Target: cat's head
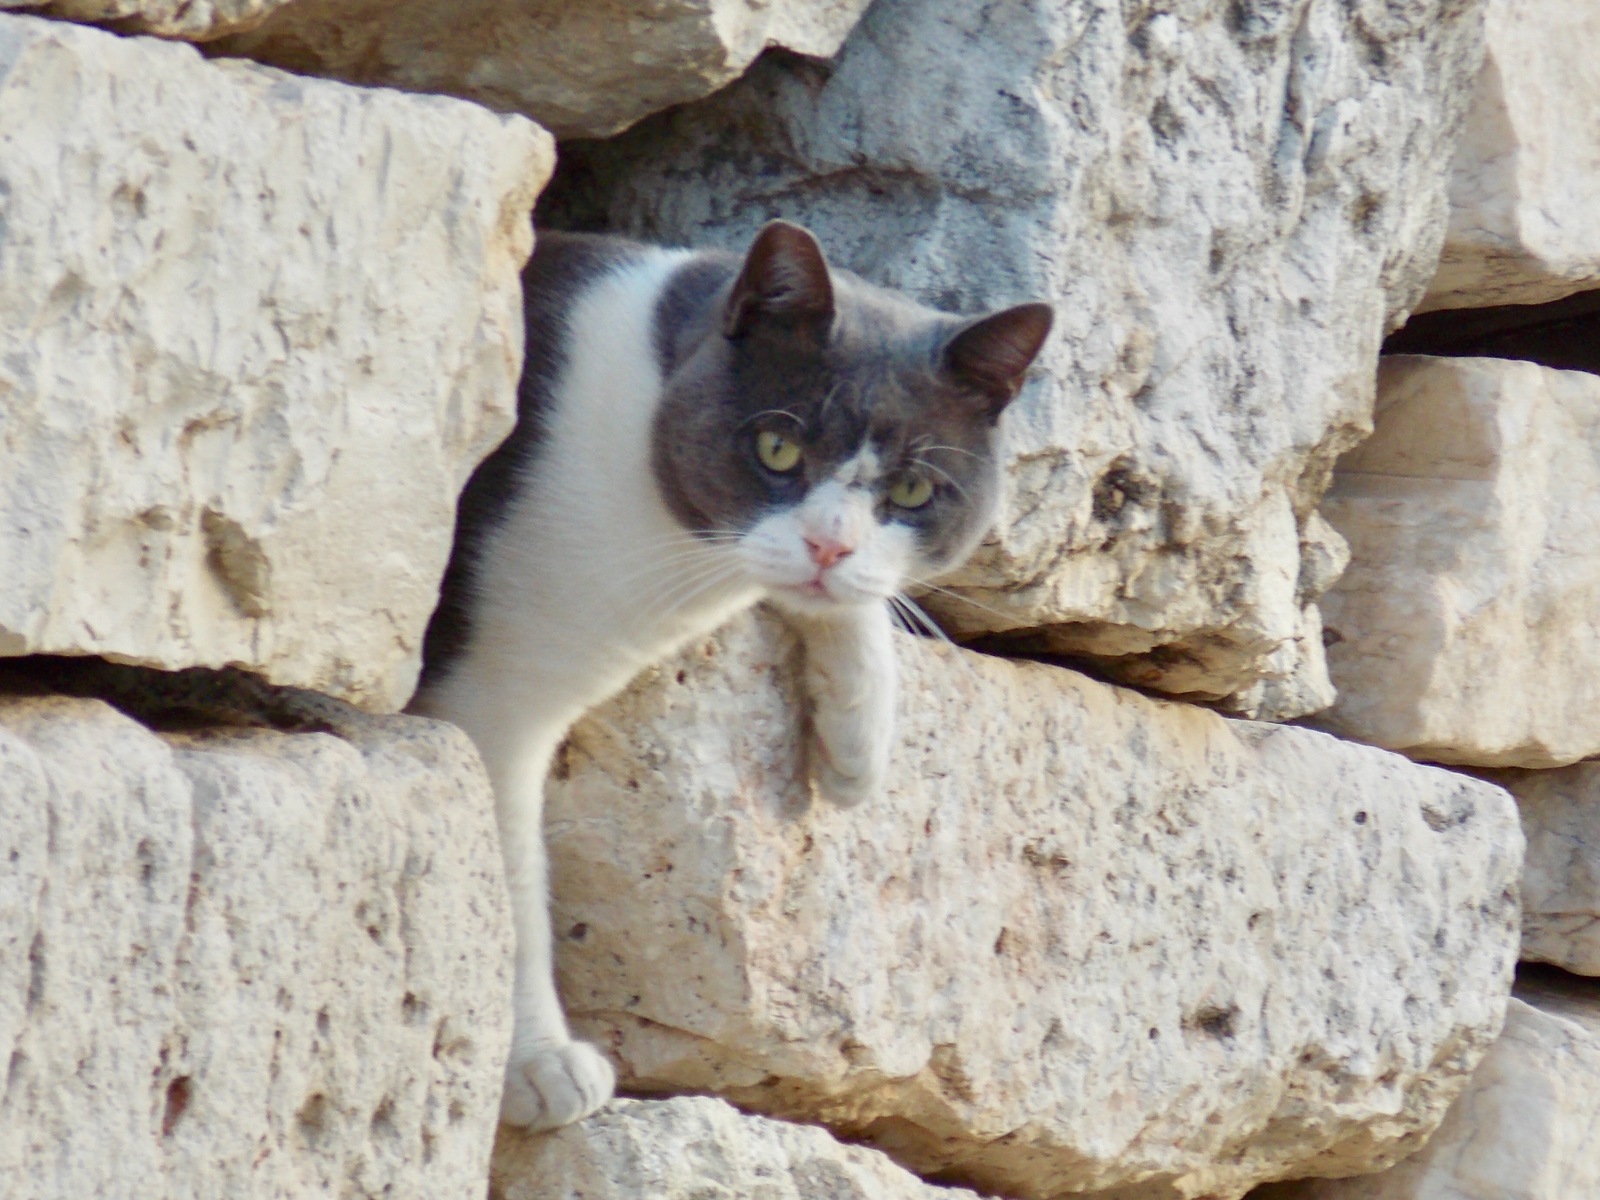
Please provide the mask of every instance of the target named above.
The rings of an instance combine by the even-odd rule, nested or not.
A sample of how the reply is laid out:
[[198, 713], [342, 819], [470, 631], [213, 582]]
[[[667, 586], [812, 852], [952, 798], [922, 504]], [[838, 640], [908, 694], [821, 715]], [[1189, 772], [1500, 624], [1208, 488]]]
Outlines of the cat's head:
[[725, 260], [705, 259], [685, 270], [664, 295], [658, 315], [658, 343], [667, 378], [655, 430], [653, 465], [662, 496], [684, 527], [718, 543], [778, 602], [805, 611], [881, 600], [910, 583], [948, 571], [969, 555], [994, 519], [1001, 491], [996, 426], [1051, 329], [1052, 312], [1045, 304], [1025, 304], [973, 319], [940, 313], [829, 267], [813, 235], [796, 225], [774, 221], [759, 233], [735, 274]]

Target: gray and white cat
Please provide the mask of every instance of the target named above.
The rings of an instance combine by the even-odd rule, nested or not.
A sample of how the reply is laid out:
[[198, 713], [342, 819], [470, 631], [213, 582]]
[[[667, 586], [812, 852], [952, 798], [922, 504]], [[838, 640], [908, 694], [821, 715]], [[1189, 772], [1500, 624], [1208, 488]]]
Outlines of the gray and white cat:
[[999, 490], [995, 427], [1051, 328], [1050, 308], [1030, 303], [971, 320], [938, 313], [830, 267], [806, 230], [777, 221], [761, 230], [746, 256], [654, 248], [610, 237], [541, 233], [525, 276], [528, 348], [517, 431], [475, 474], [461, 501], [456, 550], [426, 642], [427, 668], [415, 710], [458, 723], [479, 746], [493, 783], [516, 932], [515, 1027], [501, 1115], [512, 1124], [552, 1128], [590, 1113], [612, 1094], [613, 1069], [594, 1046], [571, 1038], [553, 984], [542, 810], [544, 779], [559, 744], [577, 718], [682, 644], [763, 599], [782, 609], [804, 638], [813, 782], [824, 797], [848, 806], [882, 787], [894, 740], [896, 681], [889, 600], [902, 587], [948, 570], [968, 555], [993, 519]]

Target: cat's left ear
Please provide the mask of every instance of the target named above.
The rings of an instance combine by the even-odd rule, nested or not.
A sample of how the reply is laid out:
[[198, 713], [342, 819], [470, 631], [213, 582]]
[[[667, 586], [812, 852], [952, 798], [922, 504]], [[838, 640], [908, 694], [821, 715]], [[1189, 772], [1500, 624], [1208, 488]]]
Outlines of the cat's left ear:
[[1053, 311], [1048, 304], [1034, 302], [1020, 305], [974, 319], [957, 330], [943, 346], [940, 356], [941, 370], [988, 398], [987, 416], [993, 421], [1015, 397], [1053, 325]]
[[753, 242], [725, 307], [724, 332], [729, 338], [741, 337], [762, 322], [824, 335], [834, 315], [833, 289], [824, 255], [814, 236], [804, 227], [776, 219], [762, 228]]

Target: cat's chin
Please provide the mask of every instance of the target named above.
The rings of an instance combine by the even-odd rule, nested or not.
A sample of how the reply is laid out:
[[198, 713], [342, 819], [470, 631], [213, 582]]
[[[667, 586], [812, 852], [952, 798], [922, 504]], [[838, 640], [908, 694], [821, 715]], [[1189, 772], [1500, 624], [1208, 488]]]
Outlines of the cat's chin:
[[800, 585], [781, 585], [769, 587], [768, 600], [780, 609], [803, 616], [825, 616], [882, 603], [885, 597], [867, 594], [843, 597], [828, 589], [824, 584], [811, 581]]

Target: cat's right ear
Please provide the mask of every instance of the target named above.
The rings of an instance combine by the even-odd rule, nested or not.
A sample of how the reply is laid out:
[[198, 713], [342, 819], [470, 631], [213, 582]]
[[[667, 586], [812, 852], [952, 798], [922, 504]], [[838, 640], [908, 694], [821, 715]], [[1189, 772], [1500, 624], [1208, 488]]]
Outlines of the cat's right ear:
[[972, 320], [958, 330], [942, 348], [941, 363], [943, 370], [984, 398], [988, 417], [995, 421], [1021, 388], [1029, 369], [1053, 327], [1053, 311], [1049, 305], [1035, 302], [1019, 305]]
[[764, 226], [754, 240], [727, 302], [724, 320], [724, 333], [731, 338], [741, 337], [763, 323], [825, 336], [834, 314], [833, 290], [826, 261], [819, 245], [808, 229], [777, 219]]

